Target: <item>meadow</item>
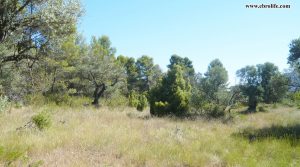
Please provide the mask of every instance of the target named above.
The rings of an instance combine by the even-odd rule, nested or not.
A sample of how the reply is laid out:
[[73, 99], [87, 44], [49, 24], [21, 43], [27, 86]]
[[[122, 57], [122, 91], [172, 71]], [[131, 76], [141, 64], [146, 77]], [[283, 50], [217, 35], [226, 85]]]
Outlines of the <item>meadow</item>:
[[[139, 112], [132, 108], [123, 107], [113, 108], [102, 107], [98, 109], [90, 107], [80, 107], [76, 108], [64, 107], [46, 106], [42, 107], [30, 107], [12, 108], [8, 111], [0, 115], [0, 166], [60, 166], [65, 167], [72, 166], [205, 166], [212, 167], [235, 166], [300, 166], [300, 111], [296, 108], [280, 106], [274, 107], [268, 106], [267, 111], [248, 114], [239, 112], [232, 112], [230, 117], [223, 119], [207, 119], [203, 118], [189, 119], [183, 119], [168, 117], [163, 118], [151, 117], [149, 111]], [[42, 110], [51, 113], [51, 127], [41, 130], [30, 124], [31, 117]]]

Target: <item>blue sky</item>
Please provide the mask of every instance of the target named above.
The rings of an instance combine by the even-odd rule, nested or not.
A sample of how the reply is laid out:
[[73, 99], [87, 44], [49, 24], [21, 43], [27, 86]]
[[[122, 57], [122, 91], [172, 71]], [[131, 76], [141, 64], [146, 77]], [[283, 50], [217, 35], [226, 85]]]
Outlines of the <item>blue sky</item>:
[[[254, 65], [268, 61], [276, 64], [281, 70], [288, 68], [287, 59], [289, 52], [288, 46], [291, 40], [300, 37], [300, 1], [293, 1], [283, 0], [279, 1], [271, 0], [234, 1], [214, 0], [82, 0], [85, 10], [85, 14], [81, 20], [79, 31], [84, 35], [88, 42], [92, 35], [98, 36], [105, 35], [110, 37], [113, 46], [117, 48], [117, 55], [121, 54], [123, 55], [137, 58], [143, 55], [148, 55], [154, 58], [154, 62], [160, 65], [165, 72], [169, 63], [169, 59], [172, 54], [177, 54], [183, 57], [187, 57], [192, 61], [197, 72], [204, 73], [210, 61], [218, 57], [223, 63], [229, 74], [229, 82], [232, 85], [238, 82], [235, 75], [237, 70], [247, 65]], [[271, 4], [271, 3], [292, 5], [290, 9], [249, 9], [245, 8], [245, 4]]]

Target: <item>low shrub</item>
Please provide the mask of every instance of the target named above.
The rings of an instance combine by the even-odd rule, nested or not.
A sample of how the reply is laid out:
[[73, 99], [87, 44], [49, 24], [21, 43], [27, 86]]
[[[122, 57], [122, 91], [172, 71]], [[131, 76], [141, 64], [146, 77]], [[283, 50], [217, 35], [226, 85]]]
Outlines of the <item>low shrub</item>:
[[48, 104], [49, 103], [53, 102], [57, 105], [66, 105], [71, 106], [72, 104], [72, 97], [67, 94], [61, 94], [57, 93], [55, 94], [50, 94], [46, 96]]
[[137, 107], [139, 103], [138, 95], [135, 91], [131, 91], [129, 94], [129, 106], [132, 107]]
[[143, 94], [139, 96], [138, 101], [137, 110], [139, 111], [143, 111], [148, 105], [148, 101], [146, 95]]
[[0, 160], [1, 160], [5, 163], [2, 165], [7, 166], [17, 166], [17, 164], [18, 162], [20, 166], [20, 163], [25, 162], [27, 158], [26, 153], [26, 148], [20, 147], [22, 146], [14, 145], [13, 146], [5, 147], [1, 147], [0, 145]]
[[221, 117], [223, 117], [225, 114], [225, 106], [223, 106], [211, 103], [206, 103], [203, 108], [204, 110], [204, 114], [210, 117], [216, 118]]
[[140, 94], [134, 91], [131, 91], [129, 94], [129, 106], [134, 107], [139, 111], [143, 111], [148, 105], [147, 93], [142, 93]]
[[152, 115], [161, 116], [170, 114], [169, 111], [169, 103], [167, 102], [158, 101], [160, 102], [155, 102], [153, 106], [152, 104], [150, 107], [150, 112]]
[[32, 118], [32, 122], [36, 125], [38, 129], [43, 130], [51, 126], [51, 115], [48, 113], [44, 111], [39, 113], [38, 114], [33, 116]]

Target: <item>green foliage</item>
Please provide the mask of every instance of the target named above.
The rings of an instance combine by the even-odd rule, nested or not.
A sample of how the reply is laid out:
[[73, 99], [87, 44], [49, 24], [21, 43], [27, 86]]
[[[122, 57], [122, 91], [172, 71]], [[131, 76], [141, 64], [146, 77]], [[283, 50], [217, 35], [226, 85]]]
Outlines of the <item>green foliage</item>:
[[185, 80], [183, 74], [184, 76], [183, 68], [179, 65], [174, 65], [174, 67], [169, 70], [167, 74], [162, 80], [161, 84], [160, 84], [155, 88], [153, 88], [150, 92], [150, 110], [151, 114], [160, 116], [168, 114], [173, 114], [179, 116], [186, 114], [189, 110], [189, 104], [191, 87], [189, 81], [190, 80]]
[[131, 91], [129, 95], [129, 106], [134, 107], [136, 107], [138, 111], [142, 111], [147, 107], [148, 103], [148, 102], [147, 98], [146, 93], [140, 94], [134, 91]]
[[131, 57], [126, 57], [121, 55], [117, 57], [118, 62], [125, 68], [127, 76], [126, 78], [127, 82], [127, 88], [129, 92], [134, 91], [140, 89], [137, 87], [138, 81], [138, 77], [139, 73], [138, 69], [136, 65], [135, 59]]
[[164, 116], [170, 114], [169, 108], [169, 104], [168, 102], [164, 102], [160, 101], [158, 102], [154, 102], [154, 104], [150, 105], [150, 111], [152, 115], [159, 116]]
[[220, 60], [216, 59], [209, 64], [207, 72], [204, 74], [204, 78], [200, 73], [195, 76], [195, 81], [192, 93], [191, 100], [191, 106], [196, 113], [200, 113], [210, 117], [218, 117], [226, 115], [224, 112], [227, 105], [231, 105], [234, 100], [235, 96], [235, 92], [228, 92], [227, 87], [228, 75], [226, 70]]
[[71, 106], [72, 105], [72, 101], [71, 97], [67, 94], [63, 94], [58, 93], [54, 94], [50, 94], [46, 96], [48, 103], [50, 102], [54, 102], [57, 105], [67, 105]]
[[288, 98], [283, 101], [283, 104], [285, 104], [292, 107], [293, 106], [298, 106], [296, 107], [300, 108], [300, 91], [297, 91], [293, 93], [290, 93]]
[[290, 48], [289, 52], [290, 54], [288, 58], [288, 63], [293, 67], [298, 70], [299, 70], [300, 66], [299, 57], [300, 59], [300, 38], [296, 39], [295, 39], [291, 41], [289, 48]]
[[0, 160], [4, 161], [5, 162], [4, 166], [12, 166], [17, 165], [13, 163], [19, 160], [24, 161], [26, 160], [26, 149], [23, 148], [18, 146], [13, 145], [6, 148], [0, 146]]
[[262, 100], [262, 97], [263, 89], [260, 84], [260, 80], [257, 69], [255, 66], [247, 66], [237, 71], [237, 76], [240, 77], [240, 88], [244, 95], [246, 95], [248, 98], [248, 109], [252, 111], [256, 111], [257, 104]]
[[273, 63], [265, 62], [267, 63], [257, 65], [258, 77], [261, 79], [260, 84], [264, 90], [262, 95], [263, 101], [264, 102], [269, 104], [270, 103], [278, 102], [285, 96], [288, 89], [288, 78], [281, 74], [280, 73], [277, 66], [276, 67]]
[[275, 103], [281, 101], [285, 97], [288, 90], [288, 85], [289, 81], [288, 78], [280, 73], [275, 65], [267, 62], [263, 64], [259, 64], [255, 67], [256, 66], [247, 66], [237, 71], [237, 74], [240, 79], [240, 83], [241, 83], [240, 87], [244, 95], [248, 96], [248, 102], [249, 110], [256, 110], [256, 105], [257, 107], [258, 102], [271, 103]]
[[270, 92], [269, 101], [271, 101], [273, 103], [279, 102], [287, 95], [288, 89], [289, 81], [287, 77], [279, 73], [271, 77], [270, 84], [270, 88], [271, 88]]
[[204, 105], [205, 104], [207, 99], [205, 98], [204, 94], [201, 90], [200, 88], [194, 87], [193, 86], [192, 90], [190, 102], [191, 107], [196, 111], [194, 112], [202, 112]]
[[115, 52], [116, 52], [115, 48], [111, 47], [111, 42], [107, 36], [103, 36], [100, 38], [93, 37], [88, 51], [89, 52], [82, 56], [81, 62], [78, 66], [80, 78], [82, 78], [87, 81], [87, 85], [85, 85], [86, 89], [94, 89], [93, 94], [94, 98], [93, 105], [99, 105], [99, 100], [104, 94], [107, 90], [111, 91], [116, 90], [124, 85], [125, 81], [126, 74], [125, 70], [114, 57]]
[[147, 107], [148, 103], [148, 102], [147, 98], [145, 94], [141, 94], [138, 99], [139, 103], [138, 101], [137, 109], [138, 111], [142, 111]]
[[104, 100], [100, 103], [103, 105], [110, 106], [108, 107], [113, 107], [128, 106], [129, 101], [127, 100], [129, 99], [118, 90], [115, 90], [114, 92], [108, 95], [104, 96]]
[[216, 59], [209, 64], [207, 72], [205, 74], [205, 79], [204, 77], [201, 81], [201, 90], [203, 91], [204, 95], [207, 99], [209, 102], [213, 102], [217, 104], [221, 104], [221, 100], [219, 95], [218, 94], [226, 89], [228, 78], [228, 74], [226, 70], [220, 60]]
[[298, 91], [294, 93], [293, 92], [292, 99], [293, 100], [297, 102], [300, 102], [300, 91]]
[[52, 122], [51, 117], [51, 116], [48, 112], [44, 111], [42, 112], [41, 112], [33, 116], [32, 119], [33, 123], [39, 128], [37, 129], [43, 130], [50, 127]]
[[42, 54], [44, 56], [56, 49], [55, 45], [59, 43], [61, 39], [75, 32], [78, 18], [81, 16], [82, 11], [80, 2], [77, 0], [61, 0], [57, 1], [49, 0], [31, 0], [23, 1], [17, 0], [9, 1], [5, 0], [1, 2], [1, 7], [0, 20], [1, 24], [0, 33], [0, 44], [7, 49], [13, 49], [12, 51], [4, 55], [0, 54], [0, 62], [19, 61], [25, 59], [33, 60], [35, 59], [39, 59]]
[[262, 106], [258, 106], [258, 111], [263, 112], [264, 112], [268, 111], [266, 106], [260, 105]]
[[183, 58], [175, 54], [176, 55], [172, 55], [170, 59], [170, 65], [169, 63], [168, 68], [172, 69], [175, 65], [179, 65], [183, 68], [184, 72], [184, 76], [189, 78], [190, 79], [195, 75], [195, 71], [193, 65], [192, 66], [192, 61], [187, 58], [188, 57]]
[[5, 112], [8, 108], [9, 104], [8, 98], [5, 96], [0, 96], [0, 113], [1, 113]]
[[139, 103], [138, 95], [135, 91], [131, 91], [129, 94], [129, 106], [133, 107], [137, 107]]

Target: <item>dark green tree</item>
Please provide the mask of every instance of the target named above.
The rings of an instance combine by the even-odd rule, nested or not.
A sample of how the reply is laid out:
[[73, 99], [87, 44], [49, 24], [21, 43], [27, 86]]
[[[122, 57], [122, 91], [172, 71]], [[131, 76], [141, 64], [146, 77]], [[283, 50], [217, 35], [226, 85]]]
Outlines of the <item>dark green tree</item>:
[[208, 100], [217, 104], [219, 104], [221, 100], [219, 94], [226, 90], [228, 79], [228, 73], [227, 71], [219, 59], [215, 59], [209, 64], [207, 72], [204, 74], [205, 76], [201, 81], [202, 89], [207, 99]]
[[270, 91], [270, 98], [269, 96], [271, 102], [273, 103], [280, 102], [286, 95], [288, 91], [288, 86], [290, 82], [289, 80], [285, 75], [281, 74], [277, 74], [273, 76], [272, 77], [270, 83], [271, 90]]
[[189, 82], [189, 80], [184, 79], [184, 71], [181, 65], [174, 65], [173, 68], [169, 69], [168, 73], [167, 74], [162, 80], [160, 84], [159, 84], [150, 91], [150, 111], [152, 115], [162, 116], [163, 115], [173, 114], [179, 116], [186, 114], [189, 110], [189, 103], [191, 91], [191, 86]]
[[299, 62], [300, 54], [300, 38], [292, 40], [289, 46], [290, 50], [289, 48], [289, 54], [290, 52], [288, 59], [288, 63], [293, 67], [299, 70], [300, 70], [300, 60]]
[[156, 82], [158, 78], [161, 74], [161, 71], [158, 65], [155, 65], [152, 58], [148, 56], [144, 55], [142, 57], [138, 58], [136, 62], [136, 66], [138, 71], [138, 76], [137, 87], [139, 88], [139, 92], [142, 92], [149, 91], [152, 86], [155, 85]]
[[170, 65], [169, 63], [168, 68], [172, 69], [175, 65], [179, 65], [183, 68], [185, 77], [189, 77], [189, 79], [192, 79], [194, 77], [195, 73], [195, 71], [191, 60], [190, 60], [186, 57], [183, 58], [175, 54], [171, 56], [170, 61]]
[[257, 104], [261, 101], [263, 92], [263, 88], [261, 86], [260, 82], [260, 78], [258, 74], [257, 68], [254, 66], [247, 66], [237, 71], [237, 75], [240, 79], [240, 88], [243, 94], [248, 97], [248, 110], [251, 111], [256, 111]]
[[126, 71], [126, 73], [127, 89], [129, 93], [133, 91], [137, 91], [138, 90], [137, 85], [138, 77], [139, 75], [135, 60], [135, 59], [131, 57], [127, 57], [120, 55], [117, 59], [125, 69]]
[[288, 82], [287, 78], [282, 75], [279, 71], [277, 65], [276, 67], [273, 63], [265, 62], [267, 63], [257, 65], [258, 76], [260, 79], [260, 83], [264, 91], [263, 94], [263, 102], [266, 103], [272, 103], [277, 102], [281, 99], [282, 99], [285, 94], [287, 91]]

